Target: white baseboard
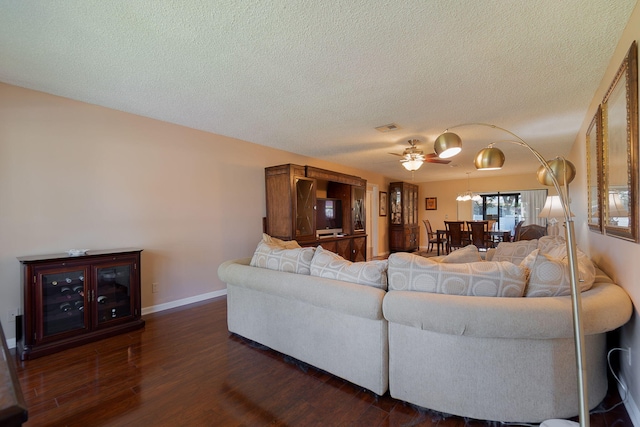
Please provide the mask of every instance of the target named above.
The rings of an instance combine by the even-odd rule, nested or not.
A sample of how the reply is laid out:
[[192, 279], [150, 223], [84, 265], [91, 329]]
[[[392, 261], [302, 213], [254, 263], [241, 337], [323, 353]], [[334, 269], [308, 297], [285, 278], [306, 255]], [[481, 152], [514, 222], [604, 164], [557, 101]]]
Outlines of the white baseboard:
[[[143, 316], [148, 314], [170, 309], [218, 297], [223, 296], [227, 294], [227, 289], [221, 290], [199, 295], [153, 306], [142, 308], [141, 313]], [[16, 338], [10, 338], [6, 340], [8, 348], [12, 349], [16, 347]]]
[[148, 307], [142, 308], [141, 312], [143, 316], [148, 314], [166, 310], [190, 304], [214, 298], [226, 295], [228, 290], [224, 289], [222, 290], [216, 291], [191, 297], [173, 301]]
[[631, 420], [634, 427], [640, 427], [640, 411], [634, 400], [632, 395], [628, 392], [628, 388], [624, 382], [622, 378], [620, 380], [622, 384], [618, 383], [618, 391], [622, 399], [625, 397], [626, 393], [629, 393], [625, 401], [624, 405]]

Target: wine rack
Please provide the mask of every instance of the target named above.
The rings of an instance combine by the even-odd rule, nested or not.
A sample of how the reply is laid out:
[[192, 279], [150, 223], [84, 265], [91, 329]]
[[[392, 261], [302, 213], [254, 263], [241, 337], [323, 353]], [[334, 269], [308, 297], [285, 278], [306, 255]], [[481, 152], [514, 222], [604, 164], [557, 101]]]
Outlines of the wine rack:
[[22, 322], [22, 337], [17, 337], [19, 354], [22, 359], [30, 359], [109, 336], [139, 328], [145, 325], [140, 312], [140, 249], [121, 249], [106, 251], [91, 251], [79, 256], [61, 254], [21, 257], [17, 258], [23, 266], [22, 283], [22, 296], [24, 311]]

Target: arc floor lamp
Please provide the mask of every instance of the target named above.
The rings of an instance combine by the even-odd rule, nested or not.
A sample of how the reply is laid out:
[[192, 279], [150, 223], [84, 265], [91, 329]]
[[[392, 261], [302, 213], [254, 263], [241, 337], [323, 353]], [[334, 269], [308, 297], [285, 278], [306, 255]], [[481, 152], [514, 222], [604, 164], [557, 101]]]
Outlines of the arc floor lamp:
[[[505, 161], [504, 153], [493, 145], [502, 142], [514, 143], [528, 149], [537, 159], [540, 165], [537, 171], [537, 180], [545, 186], [554, 186], [557, 192], [561, 203], [565, 224], [565, 235], [566, 249], [570, 274], [571, 301], [576, 360], [579, 407], [579, 425], [583, 427], [590, 427], [588, 401], [586, 363], [583, 325], [581, 317], [582, 309], [581, 296], [578, 281], [578, 270], [574, 223], [570, 209], [569, 184], [575, 177], [576, 172], [575, 165], [560, 156], [547, 162], [543, 156], [520, 137], [508, 130], [491, 124], [481, 123], [468, 123], [458, 125], [448, 128], [445, 132], [438, 136], [434, 144], [434, 150], [439, 156], [450, 157], [461, 151], [462, 147], [462, 140], [458, 135], [449, 131], [449, 129], [466, 126], [484, 126], [499, 130], [510, 135], [511, 139], [493, 142], [486, 148], [477, 153], [474, 163], [477, 170], [491, 170], [500, 169]], [[567, 420], [547, 420], [541, 424], [541, 427], [569, 426], [578, 424]]]

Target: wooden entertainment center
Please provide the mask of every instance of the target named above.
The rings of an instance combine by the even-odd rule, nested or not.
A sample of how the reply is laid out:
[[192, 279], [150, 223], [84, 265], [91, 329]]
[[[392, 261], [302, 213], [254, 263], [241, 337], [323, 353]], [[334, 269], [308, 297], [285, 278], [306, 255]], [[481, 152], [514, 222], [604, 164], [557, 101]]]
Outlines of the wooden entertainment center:
[[[265, 232], [273, 237], [285, 240], [296, 240], [300, 245], [305, 247], [322, 245], [324, 249], [337, 253], [344, 258], [355, 262], [366, 260], [366, 238], [365, 223], [366, 213], [365, 209], [366, 181], [359, 177], [308, 166], [286, 164], [265, 168], [266, 204]], [[339, 227], [328, 229], [317, 229], [318, 215], [331, 218], [341, 218], [342, 222]], [[326, 212], [318, 212], [318, 199], [338, 201], [335, 205], [327, 205]], [[340, 206], [339, 212], [332, 212], [333, 206]]]

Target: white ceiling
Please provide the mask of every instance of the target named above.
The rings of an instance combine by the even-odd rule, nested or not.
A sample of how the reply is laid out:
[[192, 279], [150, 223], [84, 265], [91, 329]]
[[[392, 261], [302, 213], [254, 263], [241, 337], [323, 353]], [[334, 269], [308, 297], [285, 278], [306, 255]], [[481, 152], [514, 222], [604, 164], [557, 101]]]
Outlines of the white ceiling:
[[[412, 179], [389, 152], [401, 153], [411, 138], [418, 138], [425, 153], [432, 152], [434, 138], [449, 126], [471, 122], [489, 122], [513, 131], [548, 158], [568, 152], [637, 0], [342, 0], [220, 0], [216, 1], [98, 0], [0, 0], [0, 81], [215, 133], [384, 174], [395, 179]], [[426, 164], [415, 174], [415, 181], [465, 179], [475, 153], [491, 140], [505, 139], [506, 134], [480, 126], [455, 129], [465, 142], [465, 150], [450, 165]], [[510, 174], [536, 169], [534, 157], [518, 146], [502, 144], [508, 162], [501, 173]], [[373, 128], [395, 122], [402, 128], [384, 135]]]

